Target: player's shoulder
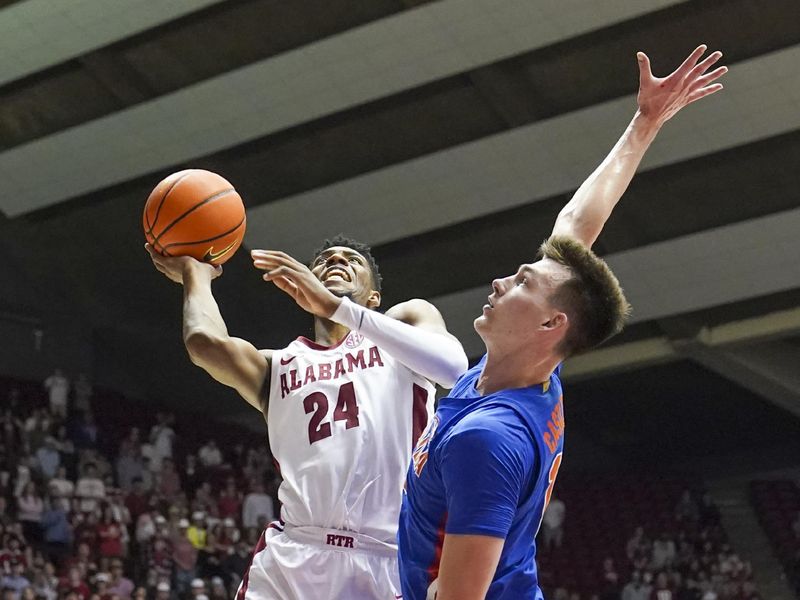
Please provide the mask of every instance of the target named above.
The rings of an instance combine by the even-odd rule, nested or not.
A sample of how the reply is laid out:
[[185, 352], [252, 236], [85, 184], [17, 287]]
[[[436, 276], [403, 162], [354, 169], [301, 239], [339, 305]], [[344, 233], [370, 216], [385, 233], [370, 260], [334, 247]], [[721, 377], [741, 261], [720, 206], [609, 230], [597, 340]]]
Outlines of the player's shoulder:
[[449, 433], [448, 437], [451, 444], [478, 444], [484, 446], [507, 446], [512, 445], [527, 446], [530, 442], [530, 434], [524, 418], [511, 407], [500, 404], [487, 404], [477, 407], [462, 418], [454, 425]]

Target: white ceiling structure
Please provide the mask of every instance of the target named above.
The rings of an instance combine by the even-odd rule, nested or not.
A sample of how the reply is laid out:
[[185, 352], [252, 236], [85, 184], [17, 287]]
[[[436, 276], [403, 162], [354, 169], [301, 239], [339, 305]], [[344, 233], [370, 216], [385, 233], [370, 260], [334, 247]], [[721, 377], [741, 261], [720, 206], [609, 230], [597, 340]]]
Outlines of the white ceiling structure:
[[579, 0], [567, 11], [564, 2], [532, 3], [528, 0], [443, 0], [353, 29], [93, 121], [0, 153], [0, 210], [12, 217], [175, 164], [205, 155], [412, 87], [673, 4], [666, 0], [649, 0], [633, 3], [617, 1], [590, 7]]
[[50, 0], [25, 0], [5, 8], [0, 23], [0, 35], [3, 51], [0, 55], [0, 86], [80, 55], [217, 3], [222, 0], [159, 0], [156, 6], [152, 0], [72, 0], [57, 2]]
[[[0, 152], [0, 212], [14, 218], [227, 149], [448, 77], [682, 4], [676, 0], [439, 0], [348, 30], [79, 125]], [[570, 193], [593, 170], [626, 126], [635, 107], [635, 96], [625, 96], [488, 136], [248, 209], [248, 245], [277, 247], [303, 258], [324, 238], [341, 230], [375, 246]], [[800, 287], [800, 198], [798, 208], [614, 253], [606, 257], [623, 284], [634, 309], [631, 323], [653, 321]], [[724, 92], [686, 110], [666, 126], [639, 169], [646, 172], [800, 129], [800, 44], [731, 64]], [[163, 0], [156, 11], [151, 0], [70, 0], [62, 3], [22, 0], [0, 11], [0, 30], [4, 50], [0, 55], [0, 86], [221, 2], [217, 0]], [[769, 371], [758, 356], [798, 358], [791, 346], [773, 338], [747, 350], [765, 322], [744, 321], [738, 326], [747, 331], [730, 344], [715, 344], [699, 338], [681, 344], [662, 336], [579, 357], [565, 373], [580, 376], [660, 360], [689, 358], [800, 415], [800, 386], [784, 363]], [[487, 285], [431, 298], [472, 357], [483, 348], [471, 325], [490, 290]], [[781, 320], [777, 338], [798, 333], [796, 314]], [[631, 56], [631, 80], [636, 80], [636, 64]]]

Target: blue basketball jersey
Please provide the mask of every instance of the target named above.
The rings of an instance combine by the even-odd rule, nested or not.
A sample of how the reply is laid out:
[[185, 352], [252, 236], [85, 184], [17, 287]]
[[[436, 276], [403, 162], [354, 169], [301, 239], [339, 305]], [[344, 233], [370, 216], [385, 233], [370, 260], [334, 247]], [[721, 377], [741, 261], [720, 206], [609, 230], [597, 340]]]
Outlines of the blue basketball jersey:
[[563, 447], [564, 419], [559, 366], [547, 382], [526, 388], [504, 390], [482, 397], [474, 387], [486, 361], [486, 356], [459, 379], [448, 397], [442, 399], [434, 417], [418, 441], [406, 479], [398, 535], [401, 580], [404, 600], [424, 600], [435, 597], [444, 534], [486, 535], [506, 539], [497, 569], [486, 596], [487, 600], [538, 599], [543, 597], [539, 588], [535, 560], [535, 539], [559, 469]]

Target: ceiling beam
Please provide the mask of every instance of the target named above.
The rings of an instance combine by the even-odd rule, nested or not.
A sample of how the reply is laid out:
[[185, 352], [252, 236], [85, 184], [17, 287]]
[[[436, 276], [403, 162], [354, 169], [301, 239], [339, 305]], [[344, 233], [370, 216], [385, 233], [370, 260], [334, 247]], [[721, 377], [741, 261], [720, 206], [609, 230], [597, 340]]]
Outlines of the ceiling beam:
[[0, 154], [1, 210], [12, 217], [80, 195], [232, 147], [318, 118], [475, 68], [675, 4], [675, 0], [644, 0], [634, 3], [614, 2], [598, 3], [589, 10], [565, 10], [560, 3], [533, 3], [528, 0], [440, 0], [330, 37], [79, 126], [25, 144]]
[[112, 2], [105, 0], [72, 0], [61, 2], [49, 0], [23, 0], [0, 11], [0, 37], [3, 41], [3, 50], [0, 54], [0, 86], [128, 37], [220, 2], [220, 0], [160, 0], [156, 7], [151, 0], [128, 0]]

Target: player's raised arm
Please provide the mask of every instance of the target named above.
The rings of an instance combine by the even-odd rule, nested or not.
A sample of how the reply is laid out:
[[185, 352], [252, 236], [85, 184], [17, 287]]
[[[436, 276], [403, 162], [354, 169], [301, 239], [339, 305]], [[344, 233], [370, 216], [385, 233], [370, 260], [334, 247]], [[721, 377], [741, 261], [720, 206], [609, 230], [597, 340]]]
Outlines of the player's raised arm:
[[652, 74], [648, 57], [642, 51], [637, 54], [640, 76], [638, 99], [638, 109], [626, 130], [606, 158], [580, 187], [558, 216], [552, 235], [571, 236], [591, 247], [597, 238], [615, 206], [627, 188], [643, 156], [664, 123], [687, 105], [722, 89], [722, 84], [712, 83], [727, 72], [726, 66], [707, 72], [722, 56], [722, 52], [716, 51], [700, 61], [707, 48], [702, 44], [691, 53], [681, 65], [667, 77], [659, 78]]
[[256, 268], [266, 271], [264, 278], [292, 297], [301, 308], [319, 317], [341, 324], [354, 331], [361, 333], [380, 346], [411, 370], [445, 387], [451, 387], [468, 366], [467, 358], [459, 341], [447, 332], [440, 314], [431, 304], [421, 300], [413, 300], [393, 308], [385, 315], [350, 301], [347, 297], [338, 297], [325, 287], [308, 267], [282, 252], [255, 249], [251, 252]]
[[222, 268], [198, 261], [190, 257], [164, 257], [154, 251], [150, 246], [145, 245], [156, 268], [171, 280], [182, 284], [184, 288], [183, 317], [183, 340], [192, 362], [206, 371], [217, 381], [234, 389], [249, 403], [266, 414], [265, 393], [270, 365], [270, 352], [260, 352], [249, 342], [229, 335], [225, 324], [211, 290], [211, 282], [222, 273]]

